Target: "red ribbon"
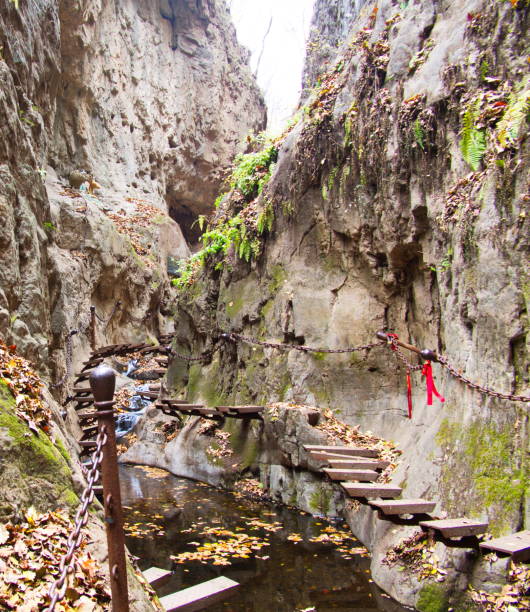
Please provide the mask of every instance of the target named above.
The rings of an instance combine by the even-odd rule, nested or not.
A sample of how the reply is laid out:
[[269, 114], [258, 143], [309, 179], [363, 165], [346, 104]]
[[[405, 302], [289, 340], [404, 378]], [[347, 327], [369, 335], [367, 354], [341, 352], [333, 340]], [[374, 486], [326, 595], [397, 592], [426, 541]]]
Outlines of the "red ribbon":
[[408, 418], [411, 419], [412, 417], [412, 398], [411, 381], [410, 370], [407, 370], [407, 389], [408, 411]]
[[445, 398], [439, 394], [437, 390], [433, 379], [431, 362], [427, 360], [423, 366], [422, 373], [422, 377], [426, 378], [427, 404], [429, 406], [431, 406], [433, 402], [432, 396], [435, 395], [442, 403], [445, 402]]

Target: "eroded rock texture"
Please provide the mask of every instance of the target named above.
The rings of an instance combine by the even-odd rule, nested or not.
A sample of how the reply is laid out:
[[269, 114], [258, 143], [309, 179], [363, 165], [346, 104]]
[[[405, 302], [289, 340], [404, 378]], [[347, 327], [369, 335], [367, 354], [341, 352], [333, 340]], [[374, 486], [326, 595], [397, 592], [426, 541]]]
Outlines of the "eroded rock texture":
[[[198, 214], [213, 204], [223, 170], [248, 132], [259, 129], [264, 120], [264, 105], [246, 65], [246, 53], [237, 44], [224, 2], [165, 2], [92, 0], [68, 2], [41, 0], [16, 6], [5, 0], [0, 15], [2, 53], [0, 61], [2, 76], [0, 114], [3, 135], [0, 151], [0, 322], [2, 335], [56, 381], [65, 373], [64, 343], [70, 330], [81, 329], [74, 339], [74, 362], [82, 360], [87, 352], [89, 305], [95, 304], [102, 319], [107, 319], [119, 299], [123, 310], [110, 324], [100, 322], [98, 344], [157, 333], [164, 324], [158, 313], [168, 291], [167, 255], [177, 259], [189, 254], [186, 238], [194, 241], [194, 230], [190, 229]], [[143, 246], [139, 250], [120, 228], [121, 221], [135, 213], [135, 204], [158, 207], [161, 215], [151, 214], [149, 226], [139, 229]], [[66, 191], [69, 173], [78, 168], [92, 173], [101, 187], [95, 198]]]
[[[454, 2], [366, 3], [353, 25], [341, 55], [307, 105], [305, 116], [281, 145], [277, 168], [264, 195], [274, 202], [275, 221], [260, 258], [248, 265], [234, 256], [221, 272], [211, 271], [180, 300], [180, 346], [199, 354], [223, 331], [241, 332], [256, 338], [328, 347], [349, 347], [374, 341], [376, 330], [387, 329], [421, 347], [437, 349], [472, 380], [507, 393], [528, 393], [527, 272], [528, 145], [526, 115], [506, 147], [504, 108], [529, 97], [525, 48], [528, 41], [529, 7], [500, 2]], [[447, 514], [488, 517], [493, 533], [515, 530], [528, 521], [526, 479], [527, 413], [524, 404], [502, 401], [472, 391], [435, 363], [435, 376], [447, 402], [426, 406], [424, 381], [413, 372], [413, 420], [407, 420], [405, 369], [386, 348], [346, 355], [305, 354], [223, 341], [209, 366], [192, 365], [187, 374], [179, 364], [174, 365], [175, 386], [186, 384], [190, 398], [211, 403], [257, 403], [287, 399], [340, 410], [340, 418], [398, 442], [405, 453], [393, 480], [404, 487], [404, 496], [435, 498]], [[484, 139], [485, 149], [464, 160], [462, 142], [465, 133]], [[377, 540], [359, 518], [358, 530], [378, 547]]]

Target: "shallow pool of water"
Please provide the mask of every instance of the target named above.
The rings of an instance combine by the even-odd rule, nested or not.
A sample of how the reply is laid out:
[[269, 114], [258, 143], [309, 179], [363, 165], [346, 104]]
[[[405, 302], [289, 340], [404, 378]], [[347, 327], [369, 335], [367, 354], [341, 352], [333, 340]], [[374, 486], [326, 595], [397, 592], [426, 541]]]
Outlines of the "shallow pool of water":
[[[222, 575], [241, 583], [239, 591], [228, 600], [207, 608], [212, 612], [292, 612], [305, 610], [319, 612], [377, 611], [400, 612], [406, 610], [379, 590], [370, 578], [368, 558], [361, 553], [362, 546], [352, 538], [344, 539], [349, 532], [346, 524], [335, 524], [295, 511], [249, 500], [204, 484], [175, 477], [165, 472], [134, 466], [121, 466], [120, 471], [125, 518], [128, 526], [127, 544], [131, 552], [138, 557], [141, 570], [153, 566], [175, 570], [171, 580], [158, 590], [159, 595], [164, 595]], [[185, 560], [195, 556], [203, 560]], [[336, 544], [325, 543], [336, 539]]]

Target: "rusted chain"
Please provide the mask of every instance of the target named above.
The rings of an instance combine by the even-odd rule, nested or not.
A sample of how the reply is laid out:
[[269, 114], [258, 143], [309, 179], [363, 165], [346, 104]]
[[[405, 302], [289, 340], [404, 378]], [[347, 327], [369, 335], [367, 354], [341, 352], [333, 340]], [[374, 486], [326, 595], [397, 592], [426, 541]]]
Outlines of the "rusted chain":
[[509, 394], [502, 393], [472, 382], [461, 374], [449, 363], [445, 357], [438, 355], [438, 362], [449, 371], [451, 375], [462, 382], [469, 387], [476, 390], [480, 393], [493, 397], [518, 402], [530, 402], [530, 397], [521, 395]]
[[[447, 358], [442, 355], [436, 354], [436, 361], [448, 370], [451, 375], [469, 387], [485, 395], [506, 400], [520, 402], [530, 402], [530, 397], [521, 395], [502, 393], [491, 389], [473, 382], [460, 373], [448, 362]], [[387, 345], [401, 362], [411, 371], [419, 371], [423, 369], [423, 365], [414, 365], [407, 360], [400, 348], [397, 339], [389, 334], [387, 334]], [[433, 355], [432, 351], [420, 351], [415, 347], [411, 348], [424, 357], [428, 354]]]
[[97, 312], [97, 310], [94, 311], [96, 317], [99, 321], [105, 325], [104, 329], [106, 329], [114, 316], [117, 310], [121, 307], [122, 303], [119, 299], [115, 304], [108, 318], [104, 318], [100, 316]]
[[212, 348], [205, 351], [198, 357], [193, 357], [180, 353], [169, 347], [167, 347], [166, 351], [169, 356], [173, 356], [183, 360], [189, 363], [194, 363], [206, 361], [209, 361], [215, 353], [220, 347], [219, 343], [218, 345]]
[[281, 343], [276, 343], [261, 341], [236, 333], [223, 333], [220, 337], [225, 340], [240, 341], [253, 345], [257, 345], [269, 348], [284, 350], [295, 350], [303, 352], [334, 354], [352, 353], [357, 351], [368, 350], [378, 347], [385, 346], [381, 341], [358, 346], [339, 349], [317, 348], [304, 345]]
[[92, 464], [88, 474], [88, 484], [81, 496], [81, 505], [77, 512], [74, 523], [74, 528], [67, 540], [67, 551], [63, 556], [59, 565], [59, 576], [52, 585], [49, 591], [50, 604], [43, 612], [54, 612], [56, 606], [58, 602], [64, 599], [68, 586], [67, 578], [69, 573], [73, 573], [75, 561], [74, 554], [81, 542], [83, 535], [80, 530], [88, 523], [88, 509], [94, 498], [94, 487], [99, 478], [99, 470], [103, 457], [103, 447], [107, 441], [107, 435], [104, 426], [100, 430], [96, 439], [96, 449], [92, 456]]

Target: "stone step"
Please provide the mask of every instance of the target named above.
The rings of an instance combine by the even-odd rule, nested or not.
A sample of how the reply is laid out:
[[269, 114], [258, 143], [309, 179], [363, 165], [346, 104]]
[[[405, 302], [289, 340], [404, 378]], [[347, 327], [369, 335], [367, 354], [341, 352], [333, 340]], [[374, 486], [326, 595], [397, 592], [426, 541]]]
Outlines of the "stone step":
[[383, 501], [370, 501], [369, 505], [376, 507], [386, 515], [415, 514], [426, 514], [433, 511], [437, 503], [421, 499], [399, 499], [401, 500]]
[[488, 527], [488, 522], [479, 521], [465, 518], [457, 518], [455, 519], [450, 519], [423, 521], [420, 522], [420, 526], [427, 530], [431, 529], [440, 532], [444, 538], [470, 536], [485, 533]]
[[341, 468], [337, 469], [329, 468], [324, 468], [323, 470], [332, 480], [341, 481], [357, 481], [366, 482], [375, 481], [381, 475], [377, 472], [372, 470], [362, 469], [347, 469]]
[[213, 604], [221, 601], [232, 595], [239, 586], [239, 583], [223, 576], [213, 579], [160, 598], [160, 603], [167, 612], [195, 612]]
[[[311, 448], [304, 446], [304, 448], [314, 459], [338, 458], [359, 457], [378, 458], [379, 452], [373, 449], [349, 447], [343, 447], [345, 450], [341, 450], [341, 447], [328, 447], [321, 449], [315, 448]], [[325, 450], [328, 448], [335, 448], [335, 451]]]
[[525, 530], [505, 536], [480, 543], [480, 548], [488, 552], [493, 551], [505, 554], [510, 555], [515, 562], [523, 562], [530, 559], [530, 530]]
[[346, 483], [341, 483], [341, 485], [350, 497], [357, 498], [374, 498], [378, 497], [385, 498], [396, 498], [402, 493], [402, 488], [389, 484], [359, 483]]
[[171, 571], [155, 567], [151, 567], [143, 571], [142, 573], [145, 578], [150, 585], [154, 588], [159, 587], [166, 583], [172, 575]]
[[381, 460], [376, 460], [368, 458], [364, 459], [361, 458], [357, 459], [354, 458], [350, 459], [342, 459], [328, 458], [327, 463], [333, 468], [356, 469], [385, 469], [390, 463], [389, 461]]

